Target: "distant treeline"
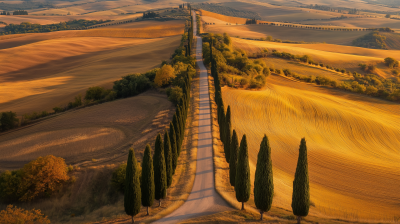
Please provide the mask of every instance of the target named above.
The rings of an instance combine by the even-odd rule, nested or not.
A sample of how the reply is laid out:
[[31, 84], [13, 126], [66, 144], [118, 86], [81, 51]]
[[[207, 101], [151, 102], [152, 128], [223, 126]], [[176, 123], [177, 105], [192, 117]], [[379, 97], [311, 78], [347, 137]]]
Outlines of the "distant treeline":
[[8, 3], [0, 2], [0, 8], [3, 10], [7, 11], [24, 10], [34, 9], [41, 8], [54, 8], [54, 6], [48, 1], [45, 2], [47, 3], [43, 3], [32, 1], [23, 1], [22, 4], [12, 4]]
[[67, 30], [77, 30], [86, 29], [87, 27], [108, 22], [112, 21], [110, 20], [104, 20], [106, 21], [100, 20], [86, 20], [82, 19], [80, 20], [74, 20], [66, 22], [61, 22], [57, 24], [46, 24], [48, 25], [33, 24], [28, 22], [24, 22], [19, 25], [13, 24], [6, 25], [4, 29], [5, 30], [4, 32], [0, 32], [0, 35], [9, 34], [32, 33], [50, 32], [54, 31]]
[[349, 15], [350, 14], [358, 14], [360, 10], [359, 10], [355, 8], [351, 8], [333, 7], [325, 5], [321, 5], [315, 4], [316, 5], [311, 4], [309, 5], [300, 6], [300, 7], [305, 8], [321, 10], [325, 11], [329, 11], [343, 13], [343, 11], [347, 11]]
[[201, 3], [193, 5], [193, 8], [198, 9], [206, 10], [207, 11], [224, 15], [228, 16], [244, 18], [261, 20], [261, 18], [259, 14], [253, 11], [239, 10], [232, 8], [220, 5], [221, 4], [207, 3]]
[[[28, 15], [28, 12], [24, 10], [17, 10], [13, 12], [13, 15]], [[10, 12], [2, 11], [4, 12], [0, 12], [0, 15], [11, 15]]]
[[153, 18], [161, 16], [158, 14], [160, 13], [152, 12], [154, 11], [150, 11], [148, 12], [143, 12], [143, 18]]

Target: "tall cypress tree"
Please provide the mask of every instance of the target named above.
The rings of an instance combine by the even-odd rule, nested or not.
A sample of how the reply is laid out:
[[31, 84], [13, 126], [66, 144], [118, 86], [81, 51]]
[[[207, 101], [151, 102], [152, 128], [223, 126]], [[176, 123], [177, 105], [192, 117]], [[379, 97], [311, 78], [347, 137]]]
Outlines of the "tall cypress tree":
[[173, 175], [175, 172], [175, 170], [177, 166], [178, 156], [177, 148], [176, 137], [175, 131], [172, 122], [170, 122], [170, 124], [169, 135], [171, 144], [172, 160], [172, 165]]
[[181, 146], [180, 141], [180, 127], [179, 123], [176, 112], [173, 117], [172, 123], [173, 123], [176, 136], [177, 150], [178, 156], [179, 158]]
[[141, 191], [142, 201], [142, 205], [147, 207], [147, 215], [149, 215], [149, 209], [153, 204], [155, 196], [154, 174], [153, 163], [152, 155], [151, 152], [151, 148], [149, 144], [147, 144], [145, 150], [143, 158], [142, 169]]
[[124, 197], [124, 206], [126, 214], [131, 216], [132, 218], [132, 223], [134, 223], [134, 221], [133, 217], [140, 212], [141, 204], [141, 190], [138, 169], [137, 171], [138, 166], [137, 162], [133, 148], [132, 147], [129, 151], [126, 170], [125, 188]]
[[173, 172], [172, 167], [172, 153], [170, 139], [167, 130], [165, 130], [164, 137], [164, 153], [166, 169], [167, 184], [167, 188], [171, 187], [172, 179]]
[[165, 163], [164, 152], [164, 148], [162, 140], [161, 134], [158, 134], [155, 144], [155, 150], [153, 163], [154, 171], [155, 194], [155, 199], [160, 201], [159, 202], [159, 206], [161, 206], [161, 199], [163, 199], [166, 197], [167, 187], [166, 167]]
[[238, 156], [239, 151], [239, 147], [238, 138], [235, 130], [233, 130], [232, 138], [230, 146], [231, 147], [230, 156], [229, 170], [230, 178], [230, 182], [231, 186], [235, 186], [235, 180]]
[[296, 170], [295, 177], [293, 184], [292, 205], [293, 214], [297, 216], [298, 223], [300, 223], [302, 217], [308, 216], [309, 211], [310, 201], [309, 184], [308, 167], [307, 154], [307, 150], [306, 141], [303, 137], [300, 144], [298, 161]]
[[251, 186], [250, 181], [250, 171], [248, 153], [248, 149], [246, 135], [243, 135], [240, 145], [240, 147], [236, 172], [235, 181], [235, 185], [236, 197], [239, 202], [242, 202], [242, 210], [244, 210], [244, 202], [248, 201], [250, 197], [250, 190]]
[[225, 126], [224, 137], [225, 139], [224, 144], [224, 148], [226, 160], [229, 164], [230, 162], [230, 151], [231, 133], [231, 115], [230, 106], [228, 106], [225, 118]]
[[260, 150], [258, 154], [257, 164], [256, 169], [254, 185], [254, 199], [256, 207], [260, 210], [261, 220], [263, 220], [263, 213], [268, 212], [271, 208], [274, 193], [273, 176], [271, 154], [271, 150], [268, 139], [265, 134], [260, 145]]
[[221, 113], [220, 111], [221, 116], [220, 127], [219, 125], [220, 133], [220, 138], [223, 144], [225, 144], [225, 124], [226, 126], [225, 121], [225, 114], [223, 106], [220, 106]]

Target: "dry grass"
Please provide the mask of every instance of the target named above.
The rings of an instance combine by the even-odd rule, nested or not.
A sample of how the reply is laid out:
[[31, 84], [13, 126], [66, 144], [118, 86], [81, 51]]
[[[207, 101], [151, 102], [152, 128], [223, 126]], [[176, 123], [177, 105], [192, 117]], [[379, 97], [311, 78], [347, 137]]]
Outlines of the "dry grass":
[[[267, 89], [260, 91], [248, 91], [223, 88], [223, 95], [225, 106], [230, 105], [232, 110], [233, 128], [237, 130], [239, 137], [246, 133], [248, 140], [252, 183], [253, 183], [257, 155], [262, 137], [265, 133], [269, 137], [272, 150], [272, 159], [274, 167], [274, 175], [275, 193], [273, 207], [290, 211], [293, 178], [297, 160], [297, 152], [300, 139], [304, 136], [307, 140], [311, 191], [311, 200], [314, 205], [310, 210], [310, 220], [317, 220], [326, 217], [336, 217], [353, 221], [393, 221], [398, 214], [398, 187], [400, 183], [399, 168], [399, 140], [396, 136], [400, 134], [400, 110], [398, 105], [381, 100], [293, 81], [274, 75], [268, 79]], [[222, 149], [217, 147], [221, 155], [215, 159], [221, 168], [221, 176], [215, 180], [227, 179], [228, 174], [223, 163], [217, 159], [223, 159]], [[220, 190], [232, 198], [232, 188], [222, 181]], [[334, 221], [329, 219], [322, 222], [327, 223]], [[249, 204], [254, 205], [251, 198]]]
[[143, 28], [129, 28], [131, 29], [123, 28], [109, 28], [95, 29], [87, 30], [77, 33], [77, 36], [88, 37], [124, 37], [147, 38], [153, 38], [166, 37], [178, 35], [183, 33], [185, 24], [183, 23], [179, 24], [173, 25], [166, 25], [150, 26]]
[[[88, 87], [102, 85], [111, 88], [112, 82], [127, 74], [145, 72], [159, 65], [162, 60], [169, 58], [180, 42], [180, 36], [155, 39], [141, 39], [98, 37], [86, 37], [58, 38], [62, 34], [75, 36], [77, 31], [66, 31], [64, 32], [55, 32], [54, 36], [38, 35], [45, 40], [12, 48], [0, 50], [1, 81], [0, 88], [0, 95], [6, 96], [0, 99], [0, 107], [4, 110], [11, 110], [17, 112], [18, 116], [36, 111], [51, 111], [53, 107], [63, 105], [72, 100], [74, 96], [84, 92]], [[12, 39], [8, 41], [15, 41], [19, 44], [29, 41], [29, 37], [20, 37], [24, 40]], [[49, 39], [53, 37], [57, 39]]]
[[270, 53], [274, 50], [291, 53], [297, 55], [310, 55], [314, 61], [338, 68], [343, 68], [348, 70], [361, 72], [358, 65], [361, 63], [367, 63], [378, 64], [378, 68], [377, 74], [386, 77], [391, 77], [391, 71], [383, 63], [384, 58], [389, 57], [400, 58], [400, 51], [396, 50], [384, 50], [370, 49], [355, 47], [327, 44], [296, 44], [280, 43], [263, 41], [243, 40], [245, 39], [232, 38], [234, 46], [242, 49], [251, 54], [262, 51], [264, 49], [268, 49]]
[[[228, 23], [237, 24], [246, 24], [246, 21], [249, 19], [243, 18], [228, 16], [223, 15], [207, 11], [200, 9], [199, 11], [201, 16], [206, 16], [214, 18]], [[264, 21], [257, 21], [257, 23], [262, 22], [266, 22]]]
[[148, 142], [152, 143], [157, 133], [168, 125], [173, 113], [172, 103], [168, 101], [164, 95], [151, 92], [147, 92], [138, 96], [89, 107], [83, 109], [67, 112], [52, 117], [39, 123], [0, 135], [1, 169], [14, 169], [19, 168], [24, 164], [38, 157], [50, 154], [64, 158], [68, 164], [81, 165], [93, 165], [92, 159], [96, 159], [96, 164], [106, 164], [124, 161], [128, 150], [132, 145], [136, 150], [136, 155], [141, 158], [145, 147]]

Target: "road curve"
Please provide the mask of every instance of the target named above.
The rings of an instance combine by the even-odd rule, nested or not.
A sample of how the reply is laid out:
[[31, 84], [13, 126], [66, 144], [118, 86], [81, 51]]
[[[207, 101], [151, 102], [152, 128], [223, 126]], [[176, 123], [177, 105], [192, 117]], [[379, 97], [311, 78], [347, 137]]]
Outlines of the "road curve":
[[215, 190], [214, 177], [214, 167], [213, 162], [211, 118], [210, 98], [209, 91], [207, 70], [203, 63], [202, 54], [202, 41], [201, 37], [197, 36], [196, 19], [195, 12], [192, 11], [194, 26], [194, 35], [197, 40], [196, 53], [196, 62], [200, 71], [200, 78], [199, 111], [197, 158], [196, 174], [192, 190], [186, 202], [179, 208], [167, 216], [155, 222], [161, 224], [178, 223], [184, 220], [225, 211], [231, 209], [231, 208], [221, 197]]

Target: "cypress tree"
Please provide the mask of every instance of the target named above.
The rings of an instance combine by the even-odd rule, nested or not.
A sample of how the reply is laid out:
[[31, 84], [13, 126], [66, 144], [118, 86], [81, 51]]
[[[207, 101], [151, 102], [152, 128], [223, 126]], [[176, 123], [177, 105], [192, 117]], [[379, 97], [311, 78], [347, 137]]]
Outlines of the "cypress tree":
[[219, 125], [220, 133], [220, 138], [223, 144], [225, 144], [225, 124], [226, 126], [225, 121], [225, 114], [223, 106], [220, 106], [221, 113], [220, 111], [221, 116], [220, 127]]
[[131, 216], [132, 218], [132, 223], [134, 223], [134, 221], [133, 217], [140, 212], [141, 204], [141, 190], [139, 176], [137, 168], [138, 166], [137, 162], [133, 148], [132, 147], [129, 151], [126, 170], [125, 188], [124, 197], [124, 206], [126, 214]]
[[254, 185], [254, 199], [256, 207], [260, 210], [261, 220], [263, 220], [263, 213], [268, 212], [271, 208], [274, 193], [273, 176], [271, 154], [271, 150], [268, 139], [266, 135], [264, 135], [263, 139], [260, 146], [260, 150], [258, 154], [256, 169]]
[[307, 149], [306, 142], [305, 138], [302, 138], [299, 150], [299, 154], [295, 177], [293, 184], [292, 205], [293, 214], [297, 216], [298, 223], [300, 223], [302, 217], [307, 216], [309, 211], [310, 202], [309, 183], [308, 170], [307, 153]]
[[176, 136], [177, 150], [178, 156], [179, 158], [181, 146], [180, 141], [180, 128], [179, 128], [180, 126], [178, 122], [177, 114], [175, 113], [173, 117], [173, 119], [172, 123], [173, 123]]
[[239, 148], [238, 138], [235, 130], [233, 130], [232, 138], [230, 146], [231, 147], [230, 158], [229, 169], [230, 178], [230, 182], [231, 186], [235, 186], [236, 167], [237, 167]]
[[154, 171], [155, 194], [155, 199], [160, 201], [159, 202], [159, 206], [161, 206], [161, 199], [163, 199], [166, 197], [167, 185], [166, 168], [164, 154], [164, 148], [162, 140], [161, 134], [158, 134], [155, 144], [155, 150], [153, 163]]
[[230, 106], [228, 106], [227, 111], [225, 118], [225, 129], [224, 136], [225, 134], [224, 148], [226, 160], [229, 164], [230, 160], [230, 151], [231, 133], [231, 115]]
[[172, 167], [172, 153], [170, 139], [167, 130], [165, 130], [164, 137], [164, 153], [166, 169], [167, 184], [167, 188], [171, 187], [172, 179], [173, 172]]
[[142, 169], [141, 191], [142, 201], [142, 205], [147, 207], [147, 215], [149, 215], [149, 209], [153, 204], [155, 196], [154, 174], [153, 163], [152, 155], [151, 152], [151, 148], [149, 144], [147, 144], [145, 150], [143, 158]]
[[251, 188], [250, 179], [250, 171], [248, 155], [248, 151], [246, 135], [243, 135], [240, 145], [240, 147], [237, 166], [235, 180], [235, 185], [236, 197], [239, 202], [242, 202], [242, 210], [244, 210], [244, 202], [248, 201], [250, 197], [250, 186]]
[[172, 160], [172, 165], [173, 175], [175, 172], [175, 170], [177, 166], [178, 156], [177, 148], [176, 137], [175, 131], [172, 122], [170, 122], [170, 124], [169, 135], [171, 144]]

